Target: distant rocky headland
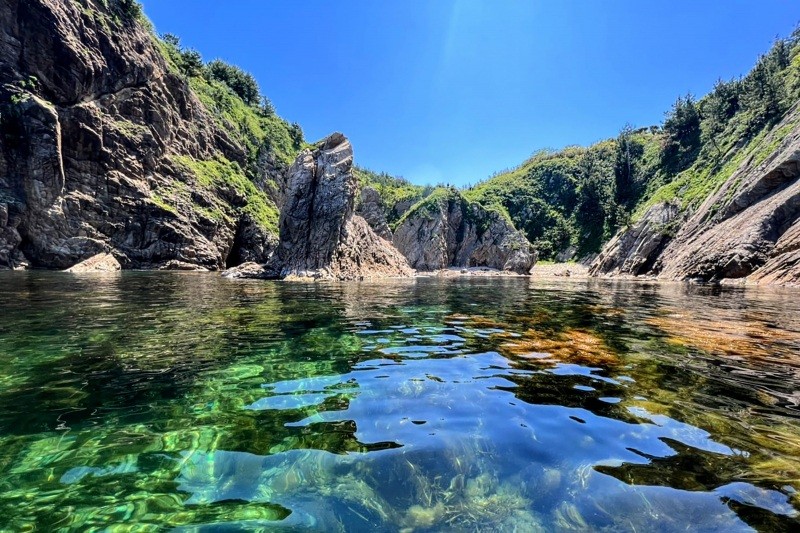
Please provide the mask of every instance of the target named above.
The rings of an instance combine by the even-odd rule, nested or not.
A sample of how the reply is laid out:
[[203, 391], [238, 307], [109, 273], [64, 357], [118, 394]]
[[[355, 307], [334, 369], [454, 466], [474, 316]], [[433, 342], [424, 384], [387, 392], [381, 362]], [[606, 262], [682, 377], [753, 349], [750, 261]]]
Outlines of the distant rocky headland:
[[527, 275], [538, 259], [582, 261], [595, 276], [648, 276], [662, 279], [791, 284], [800, 283], [800, 47], [798, 34], [778, 41], [745, 78], [720, 83], [704, 98], [680, 97], [662, 126], [638, 129], [625, 127], [617, 137], [589, 147], [537, 153], [529, 160], [468, 189], [420, 186], [354, 166], [353, 146], [338, 132], [314, 144], [305, 141], [301, 127], [279, 117], [249, 74], [220, 61], [204, 63], [197, 52], [183, 48], [175, 36], [157, 36], [136, 3], [130, 0], [0, 0], [0, 269], [151, 269], [218, 270], [235, 277], [359, 280], [449, 269], [489, 269]]

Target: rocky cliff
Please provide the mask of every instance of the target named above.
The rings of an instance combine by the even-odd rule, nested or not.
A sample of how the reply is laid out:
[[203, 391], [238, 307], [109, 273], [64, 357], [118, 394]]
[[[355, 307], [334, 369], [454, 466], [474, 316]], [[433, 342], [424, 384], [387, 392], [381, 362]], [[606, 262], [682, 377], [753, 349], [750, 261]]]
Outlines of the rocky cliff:
[[[226, 131], [193, 92], [186, 77], [175, 72], [159, 49], [159, 43], [141, 20], [124, 9], [130, 2], [91, 0], [1, 0], [0, 5], [0, 257], [0, 267], [67, 268], [99, 252], [110, 252], [127, 268], [152, 268], [174, 261], [216, 269], [224, 266], [228, 260], [265, 259], [277, 243], [275, 221], [270, 224], [269, 213], [278, 214], [274, 202], [245, 177], [249, 154], [242, 141]], [[273, 172], [266, 155], [263, 173]]]
[[649, 275], [671, 280], [732, 281], [746, 283], [800, 283], [800, 108], [796, 106], [763, 136], [746, 147], [738, 146], [728, 154], [728, 166], [734, 170], [696, 209], [679, 204], [657, 203], [650, 207], [638, 222], [612, 240], [590, 268], [593, 275]]
[[418, 270], [429, 271], [452, 267], [471, 267], [480, 266], [527, 275], [536, 261], [536, 255], [527, 239], [497, 212], [488, 210], [476, 203], [467, 201], [458, 191], [451, 189], [440, 189], [413, 207], [403, 216], [395, 230], [392, 241], [397, 249], [408, 259], [410, 265]]
[[386, 216], [387, 207], [385, 202], [377, 190], [368, 186], [362, 188], [360, 199], [357, 206], [357, 213], [365, 219], [365, 220], [378, 236], [391, 242], [393, 235]]

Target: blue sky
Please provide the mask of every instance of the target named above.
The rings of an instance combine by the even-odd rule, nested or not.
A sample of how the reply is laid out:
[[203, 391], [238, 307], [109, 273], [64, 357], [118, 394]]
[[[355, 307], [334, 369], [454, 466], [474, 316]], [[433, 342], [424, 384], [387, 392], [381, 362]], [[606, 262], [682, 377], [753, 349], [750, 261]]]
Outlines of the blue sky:
[[771, 0], [666, 1], [490, 0], [272, 1], [250, 0], [143, 0], [144, 9], [160, 33], [176, 33], [184, 45], [198, 50], [206, 60], [221, 58], [252, 72], [283, 118], [301, 123], [309, 141], [342, 130], [353, 142], [357, 165], [406, 177], [417, 183], [473, 184], [493, 173], [519, 164], [537, 149], [589, 144], [616, 134], [626, 122], [638, 126], [657, 124], [679, 94], [704, 95], [717, 79], [744, 75], [777, 36], [788, 36], [800, 20], [800, 2]]

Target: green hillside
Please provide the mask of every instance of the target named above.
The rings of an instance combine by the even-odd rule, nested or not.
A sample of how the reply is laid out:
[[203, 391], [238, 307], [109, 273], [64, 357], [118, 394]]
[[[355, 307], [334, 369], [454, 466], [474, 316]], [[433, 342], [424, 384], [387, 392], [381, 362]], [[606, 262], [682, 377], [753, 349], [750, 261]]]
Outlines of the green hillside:
[[698, 100], [690, 95], [679, 97], [660, 126], [635, 130], [626, 125], [617, 136], [586, 148], [572, 147], [557, 151], [540, 151], [516, 168], [493, 177], [465, 192], [469, 199], [505, 210], [516, 226], [524, 231], [544, 259], [574, 245], [579, 256], [599, 251], [603, 243], [642, 214], [654, 202], [675, 202], [685, 213], [693, 210], [728, 179], [739, 163], [749, 156], [763, 161], [793, 127], [786, 124], [767, 146], [761, 141], [800, 99], [800, 31], [796, 31], [790, 38], [777, 40], [770, 51], [758, 59], [754, 68], [743, 78], [718, 82], [711, 93]]

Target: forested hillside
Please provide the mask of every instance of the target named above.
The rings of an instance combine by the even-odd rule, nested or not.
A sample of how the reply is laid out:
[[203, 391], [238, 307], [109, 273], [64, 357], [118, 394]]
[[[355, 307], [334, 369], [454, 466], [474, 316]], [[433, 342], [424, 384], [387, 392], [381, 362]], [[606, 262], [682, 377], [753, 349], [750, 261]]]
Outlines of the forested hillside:
[[516, 226], [523, 230], [543, 258], [550, 258], [572, 246], [579, 257], [598, 252], [605, 241], [640, 217], [650, 204], [666, 201], [676, 204], [683, 213], [692, 211], [727, 180], [742, 161], [752, 157], [756, 163], [765, 160], [792, 129], [792, 124], [783, 124], [766, 145], [761, 142], [793, 107], [800, 96], [800, 31], [795, 31], [789, 38], [777, 40], [770, 51], [758, 59], [754, 68], [744, 77], [718, 82], [709, 94], [699, 99], [691, 95], [679, 96], [661, 125], [648, 128], [623, 127], [617, 137], [586, 148], [572, 147], [557, 151], [540, 151], [518, 167], [493, 177], [465, 192], [467, 197], [488, 206], [497, 206], [506, 211]]

